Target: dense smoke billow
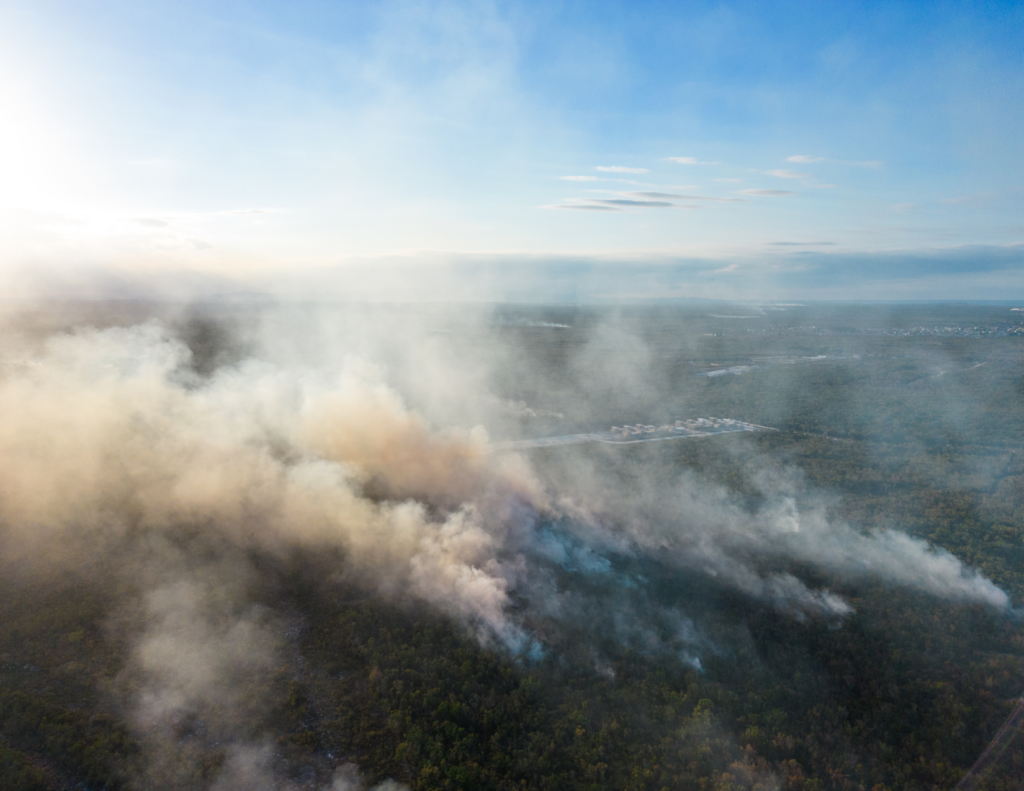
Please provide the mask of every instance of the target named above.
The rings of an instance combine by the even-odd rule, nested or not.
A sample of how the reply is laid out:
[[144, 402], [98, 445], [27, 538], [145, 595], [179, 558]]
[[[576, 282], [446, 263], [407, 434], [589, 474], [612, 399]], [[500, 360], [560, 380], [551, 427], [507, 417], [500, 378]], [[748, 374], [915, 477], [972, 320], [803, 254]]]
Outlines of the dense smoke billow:
[[[222, 357], [198, 357], [175, 321], [37, 335], [12, 329], [5, 334], [0, 375], [0, 527], [5, 555], [28, 568], [83, 567], [97, 557], [117, 556], [128, 589], [118, 620], [132, 646], [121, 679], [135, 728], [146, 749], [144, 773], [152, 787], [184, 787], [196, 782], [199, 759], [174, 739], [183, 727], [203, 728], [226, 749], [226, 759], [211, 782], [214, 789], [277, 787], [262, 684], [288, 650], [288, 614], [267, 608], [252, 595], [261, 583], [253, 557], [284, 558], [294, 548], [337, 552], [342, 573], [385, 598], [422, 600], [465, 625], [483, 645], [533, 663], [551, 651], [550, 624], [579, 624], [581, 613], [605, 635], [648, 650], [671, 651], [697, 668], [714, 641], [703, 631], [699, 600], [688, 607], [657, 603], [636, 563], [656, 563], [765, 602], [793, 618], [842, 622], [854, 609], [840, 593], [804, 581], [795, 567], [807, 564], [840, 583], [872, 578], [954, 600], [1007, 608], [1008, 595], [948, 553], [895, 530], [872, 530], [833, 519], [828, 498], [810, 489], [798, 471], [751, 456], [753, 497], [742, 498], [690, 471], [632, 475], [630, 486], [579, 454], [548, 462], [542, 475], [524, 455], [488, 452], [488, 435], [524, 415], [563, 416], [549, 404], [530, 405], [491, 391], [484, 375], [428, 342], [423, 326], [296, 329], [280, 316], [208, 341]], [[589, 392], [622, 395], [621, 371], [584, 347], [572, 365]], [[355, 767], [345, 767], [332, 781], [336, 791], [360, 787]], [[646, 360], [641, 340], [623, 336], [621, 346], [632, 360]], [[485, 318], [460, 326], [487, 344]], [[603, 342], [620, 330], [605, 325], [594, 332]]]

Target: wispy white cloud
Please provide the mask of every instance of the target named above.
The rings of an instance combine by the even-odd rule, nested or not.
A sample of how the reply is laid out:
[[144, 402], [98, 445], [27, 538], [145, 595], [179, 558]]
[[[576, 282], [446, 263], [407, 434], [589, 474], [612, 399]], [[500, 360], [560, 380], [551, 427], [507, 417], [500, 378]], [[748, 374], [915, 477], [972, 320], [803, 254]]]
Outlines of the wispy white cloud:
[[638, 174], [651, 172], [647, 169], [643, 168], [636, 168], [624, 166], [596, 166], [595, 169], [603, 172], [626, 173], [631, 173]]
[[565, 209], [570, 210], [615, 212], [623, 210], [621, 208], [593, 203], [565, 203], [559, 204], [546, 205], [539, 207], [545, 209]]
[[692, 157], [667, 157], [666, 160], [677, 164], [690, 165], [717, 165], [721, 162], [713, 161], [700, 161]]
[[731, 183], [741, 183], [743, 179], [735, 178], [716, 178], [715, 180], [716, 182]]
[[878, 168], [882, 167], [882, 162], [878, 160], [858, 161], [835, 159], [825, 157], [806, 155], [793, 155], [786, 158], [787, 162], [806, 164], [824, 162], [839, 164], [857, 167]]
[[[743, 199], [728, 197], [724, 198], [720, 197], [652, 191], [632, 191], [628, 192], [615, 192], [611, 193], [632, 199], [657, 200], [677, 200], [700, 201], [725, 202], [743, 202]], [[593, 192], [613, 192], [607, 190], [590, 190]]]
[[684, 198], [685, 196], [674, 193], [667, 193], [652, 191], [645, 191], [643, 192], [633, 192], [627, 193], [629, 196], [644, 199], [671, 199]]
[[640, 199], [627, 199], [603, 199], [594, 201], [600, 205], [605, 205], [617, 207], [640, 208], [667, 208], [675, 206], [672, 202], [664, 200]]
[[[663, 208], [672, 206], [671, 200], [682, 197], [671, 193], [655, 192], [622, 192], [598, 189], [588, 191], [607, 194], [614, 197], [602, 198], [586, 198], [581, 200], [594, 204], [630, 207], [640, 207]], [[570, 199], [575, 202], [581, 199]]]
[[677, 200], [742, 202], [737, 198], [716, 198], [655, 191], [629, 191], [625, 192], [603, 189], [593, 189], [588, 192], [610, 195], [610, 197], [594, 198], [575, 198], [565, 199], [562, 203], [542, 206], [541, 208], [566, 209], [589, 211], [621, 211], [672, 208], [686, 210], [700, 209], [701, 205], [676, 203]]
[[828, 183], [815, 182], [812, 174], [799, 172], [786, 169], [777, 169], [764, 172], [768, 175], [786, 179], [795, 179], [802, 180], [802, 186], [815, 189], [835, 189], [836, 185]]
[[914, 209], [915, 209], [917, 204], [912, 202], [906, 202], [892, 205], [889, 207], [891, 212], [898, 213], [905, 213]]
[[[699, 189], [697, 185], [690, 184], [684, 185], [666, 185], [647, 182], [624, 178], [603, 177], [582, 175], [569, 175], [557, 177], [560, 180], [581, 183], [599, 182], [625, 184], [637, 187], [642, 187], [681, 190], [694, 190]], [[609, 168], [603, 168], [605, 171]]]
[[770, 189], [747, 189], [738, 191], [738, 194], [757, 196], [784, 196], [794, 195], [799, 194], [793, 191]]
[[778, 170], [767, 171], [768, 174], [781, 178], [792, 179], [806, 179], [811, 177], [811, 174], [797, 172], [785, 169], [776, 169]]

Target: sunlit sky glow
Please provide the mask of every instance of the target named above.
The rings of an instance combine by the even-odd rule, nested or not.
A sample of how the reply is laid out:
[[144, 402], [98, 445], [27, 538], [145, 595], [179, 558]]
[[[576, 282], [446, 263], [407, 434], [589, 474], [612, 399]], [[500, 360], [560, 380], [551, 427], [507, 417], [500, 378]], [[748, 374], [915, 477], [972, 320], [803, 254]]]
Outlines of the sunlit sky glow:
[[146, 287], [170, 294], [238, 289], [338, 296], [442, 297], [409, 283], [432, 283], [454, 298], [596, 300], [632, 297], [1024, 299], [1024, 5], [1017, 3], [934, 3], [426, 2], [157, 2], [109, 0], [0, 0], [0, 280], [7, 289], [121, 290]]

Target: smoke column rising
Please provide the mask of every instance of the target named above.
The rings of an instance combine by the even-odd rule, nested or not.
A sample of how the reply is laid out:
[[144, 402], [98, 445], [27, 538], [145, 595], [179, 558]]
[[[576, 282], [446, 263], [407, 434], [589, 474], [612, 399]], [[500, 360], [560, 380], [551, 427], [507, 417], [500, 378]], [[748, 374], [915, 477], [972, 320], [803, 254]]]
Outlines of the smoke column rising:
[[[706, 642], [686, 613], [641, 602], [644, 579], [619, 569], [621, 559], [649, 559], [700, 574], [801, 620], [820, 617], [839, 622], [854, 610], [838, 593], [810, 587], [779, 563], [808, 562], [846, 581], [872, 577], [949, 599], [1007, 608], [1007, 594], [947, 553], [896, 531], [867, 532], [829, 519], [825, 501], [808, 488], [799, 472], [764, 462], [754, 480], [762, 499], [755, 508], [691, 472], [644, 480], [627, 490], [578, 456], [542, 481], [521, 454], [487, 454], [484, 428], [438, 422], [409, 407], [397, 384], [415, 382], [415, 398], [445, 416], [461, 411], [451, 404], [474, 403], [465, 413], [484, 416], [509, 404], [463, 371], [390, 368], [338, 348], [327, 365], [274, 365], [275, 352], [258, 349], [205, 375], [197, 373], [190, 350], [166, 325], [154, 321], [127, 327], [54, 334], [39, 341], [8, 332], [0, 381], [0, 528], [5, 554], [33, 567], [79, 566], [91, 558], [119, 554], [138, 594], [123, 604], [133, 650], [123, 674], [135, 728], [147, 748], [145, 775], [153, 787], [201, 787], [198, 759], [174, 738], [188, 722], [200, 721], [228, 756], [209, 786], [218, 789], [277, 787], [260, 685], [287, 649], [282, 615], [255, 604], [251, 591], [260, 584], [248, 552], [283, 557], [292, 547], [341, 550], [347, 570], [383, 596], [420, 599], [464, 624], [482, 644], [535, 662], [549, 649], [529, 624], [541, 617], [571, 624], [584, 612], [610, 612], [618, 639], [676, 653], [697, 668]], [[619, 389], [613, 368], [588, 367], [588, 383], [597, 390]], [[572, 576], [601, 582], [601, 595], [572, 588]], [[332, 789], [356, 788], [359, 778], [348, 769], [334, 779]], [[632, 338], [626, 348], [644, 351]]]

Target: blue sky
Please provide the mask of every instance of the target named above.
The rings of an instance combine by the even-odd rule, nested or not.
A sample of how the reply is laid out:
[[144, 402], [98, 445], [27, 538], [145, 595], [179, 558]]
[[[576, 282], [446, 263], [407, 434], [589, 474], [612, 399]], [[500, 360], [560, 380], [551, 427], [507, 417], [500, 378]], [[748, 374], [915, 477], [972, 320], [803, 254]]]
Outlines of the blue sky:
[[621, 297], [706, 297], [748, 299], [1024, 299], [1024, 5], [1019, 3], [301, 2], [0, 1], [0, 277], [8, 289], [156, 289], [165, 293], [249, 289], [290, 294], [599, 300]]

